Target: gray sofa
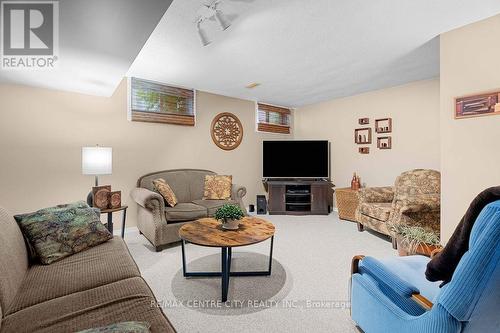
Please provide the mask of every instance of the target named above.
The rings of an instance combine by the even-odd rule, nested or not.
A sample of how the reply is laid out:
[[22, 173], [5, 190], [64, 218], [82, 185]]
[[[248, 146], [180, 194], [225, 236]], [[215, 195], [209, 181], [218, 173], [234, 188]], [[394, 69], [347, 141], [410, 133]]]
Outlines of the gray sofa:
[[[132, 190], [131, 197], [138, 204], [137, 223], [139, 230], [153, 245], [159, 252], [167, 245], [179, 241], [178, 231], [183, 224], [201, 218], [213, 216], [218, 208], [227, 203], [237, 204], [246, 212], [242, 199], [246, 193], [246, 188], [233, 184], [231, 200], [203, 200], [205, 176], [216, 174], [210, 170], [188, 169], [175, 169], [150, 173], [139, 178], [137, 182], [137, 188]], [[169, 207], [159, 193], [155, 192], [152, 181], [158, 178], [164, 178], [175, 194], [179, 202], [175, 207]]]

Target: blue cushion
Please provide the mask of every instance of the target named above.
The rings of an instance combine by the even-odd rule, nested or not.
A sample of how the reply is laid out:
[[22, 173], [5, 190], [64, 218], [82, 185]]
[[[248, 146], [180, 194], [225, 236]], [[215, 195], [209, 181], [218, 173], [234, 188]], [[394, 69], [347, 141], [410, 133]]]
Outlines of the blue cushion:
[[433, 302], [440, 291], [439, 287], [440, 282], [430, 282], [425, 277], [426, 266], [430, 259], [427, 257], [419, 255], [412, 255], [414, 256], [398, 257], [387, 257], [379, 260], [388, 270], [399, 276], [401, 279], [414, 286], [419, 290], [421, 295], [422, 295]]

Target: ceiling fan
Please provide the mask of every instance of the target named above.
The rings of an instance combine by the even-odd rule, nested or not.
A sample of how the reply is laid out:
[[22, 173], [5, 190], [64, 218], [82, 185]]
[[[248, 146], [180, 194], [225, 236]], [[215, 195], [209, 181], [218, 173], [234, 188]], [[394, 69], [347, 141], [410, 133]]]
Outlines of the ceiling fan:
[[214, 19], [218, 24], [223, 31], [230, 27], [231, 23], [229, 19], [227, 18], [219, 7], [222, 0], [211, 0], [209, 1], [205, 1], [202, 6], [198, 12], [198, 17], [196, 21], [197, 28], [198, 34], [203, 45], [204, 46], [210, 45], [211, 41], [206, 32], [201, 25], [208, 20]]

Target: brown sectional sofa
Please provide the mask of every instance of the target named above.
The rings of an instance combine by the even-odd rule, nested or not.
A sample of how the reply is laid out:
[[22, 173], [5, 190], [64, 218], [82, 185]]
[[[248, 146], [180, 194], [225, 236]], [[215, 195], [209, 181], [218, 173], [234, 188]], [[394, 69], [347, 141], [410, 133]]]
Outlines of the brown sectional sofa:
[[0, 207], [0, 333], [45, 332], [55, 333], [60, 332], [75, 332], [86, 329], [126, 321], [145, 321], [151, 324], [151, 332], [176, 332], [159, 307], [154, 306], [156, 300], [149, 287], [143, 279], [123, 240], [116, 237], [107, 242], [61, 260], [50, 265], [30, 264], [26, 245], [22, 234], [12, 215]]
[[[210, 170], [188, 169], [177, 169], [156, 172], [141, 176], [137, 182], [137, 188], [132, 190], [131, 197], [138, 204], [137, 219], [137, 224], [140, 231], [155, 247], [157, 251], [162, 250], [166, 245], [179, 241], [178, 231], [183, 224], [200, 218], [213, 216], [218, 208], [227, 203], [237, 204], [246, 212], [242, 199], [246, 194], [246, 188], [233, 184], [231, 198], [230, 200], [203, 200], [205, 176], [216, 174]], [[153, 180], [158, 178], [164, 178], [177, 197], [179, 202], [175, 207], [166, 207], [163, 197], [158, 193], [154, 191]]]

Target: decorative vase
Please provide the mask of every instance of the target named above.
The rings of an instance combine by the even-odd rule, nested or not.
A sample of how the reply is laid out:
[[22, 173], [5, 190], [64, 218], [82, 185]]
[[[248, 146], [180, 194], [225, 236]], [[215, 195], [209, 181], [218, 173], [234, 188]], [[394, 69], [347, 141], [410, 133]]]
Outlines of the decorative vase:
[[235, 230], [239, 229], [239, 226], [240, 220], [228, 219], [224, 219], [222, 222], [222, 228], [224, 229], [231, 230]]
[[398, 237], [396, 236], [397, 247], [398, 255], [401, 256], [406, 256], [413, 255], [416, 253], [411, 253], [408, 248], [407, 244]]

